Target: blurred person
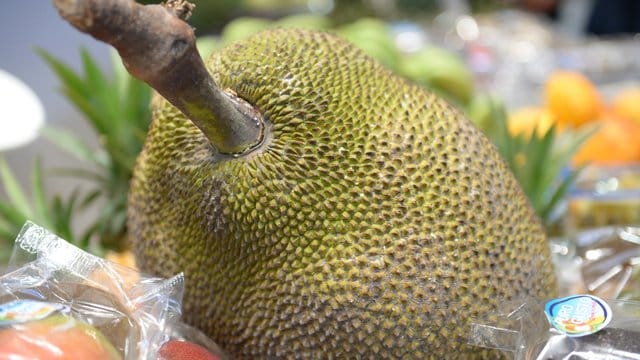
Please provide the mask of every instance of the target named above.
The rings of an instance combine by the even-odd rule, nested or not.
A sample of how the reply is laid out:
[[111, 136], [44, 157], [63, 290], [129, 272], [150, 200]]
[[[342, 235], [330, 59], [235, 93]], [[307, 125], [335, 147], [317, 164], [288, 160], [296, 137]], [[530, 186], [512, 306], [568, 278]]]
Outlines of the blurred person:
[[632, 34], [640, 33], [640, 1], [636, 0], [521, 0], [522, 6], [528, 10], [548, 15], [551, 19], [556, 20], [560, 26], [574, 33], [583, 33], [598, 35]]
[[636, 0], [598, 0], [594, 2], [589, 22], [586, 29], [588, 33], [599, 35], [630, 34], [640, 33], [640, 1]]

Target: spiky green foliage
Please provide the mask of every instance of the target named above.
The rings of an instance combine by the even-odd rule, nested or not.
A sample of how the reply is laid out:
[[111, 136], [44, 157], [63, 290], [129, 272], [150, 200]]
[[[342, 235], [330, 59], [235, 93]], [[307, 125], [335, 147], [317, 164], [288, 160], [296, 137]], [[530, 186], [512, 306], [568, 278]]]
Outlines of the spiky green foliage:
[[527, 136], [511, 134], [507, 128], [506, 111], [502, 105], [494, 100], [491, 111], [492, 127], [487, 130], [487, 134], [496, 145], [516, 177], [537, 214], [546, 226], [552, 225], [554, 211], [565, 196], [578, 175], [583, 168], [569, 168], [570, 159], [584, 142], [594, 132], [591, 128], [578, 131], [567, 131], [560, 133], [555, 126], [550, 127], [541, 137], [533, 133]]
[[87, 204], [79, 201], [79, 192], [75, 189], [67, 199], [57, 194], [49, 199], [45, 193], [45, 182], [41, 162], [38, 158], [34, 164], [31, 176], [31, 188], [27, 189], [20, 185], [4, 158], [0, 157], [0, 178], [3, 190], [8, 195], [6, 200], [0, 199], [0, 263], [5, 263], [9, 258], [14, 240], [27, 219], [41, 225], [78, 246], [96, 253], [100, 253], [100, 249], [95, 247], [91, 248], [90, 243], [91, 234], [88, 230], [82, 234], [78, 234], [72, 230], [72, 220], [76, 211], [83, 210]]
[[51, 128], [45, 130], [44, 135], [62, 149], [81, 160], [87, 162], [91, 168], [60, 169], [59, 173], [91, 181], [93, 185], [91, 190], [81, 195], [81, 202], [86, 203], [101, 201], [103, 205], [97, 218], [89, 228], [99, 236], [100, 242], [104, 247], [118, 249], [123, 247], [126, 230], [126, 207], [128, 188], [135, 160], [142, 147], [150, 117], [149, 105], [151, 90], [147, 85], [133, 78], [126, 72], [119, 59], [113, 57], [113, 72], [110, 77], [102, 71], [86, 50], [81, 50], [81, 55], [83, 67], [82, 72], [77, 72], [42, 49], [37, 51], [56, 74], [61, 82], [61, 91], [67, 98], [85, 117], [98, 136], [100, 146], [95, 149], [70, 131]]

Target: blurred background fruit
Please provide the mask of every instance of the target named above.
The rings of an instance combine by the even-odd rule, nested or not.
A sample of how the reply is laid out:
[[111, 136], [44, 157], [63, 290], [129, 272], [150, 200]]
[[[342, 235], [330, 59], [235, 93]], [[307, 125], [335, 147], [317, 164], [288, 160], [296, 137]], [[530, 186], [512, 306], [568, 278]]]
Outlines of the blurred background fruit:
[[591, 81], [583, 75], [577, 72], [571, 71], [558, 71], [551, 74], [547, 80], [544, 89], [544, 95], [546, 106], [555, 117], [558, 123], [576, 127], [597, 119], [603, 107], [602, 101], [597, 89]]
[[640, 161], [640, 124], [612, 113], [608, 112], [602, 116], [600, 121], [596, 122], [597, 130], [578, 151], [573, 159], [574, 165], [584, 165], [589, 164], [610, 165], [628, 163]]
[[399, 60], [399, 54], [394, 41], [388, 24], [380, 19], [370, 18], [363, 18], [342, 26], [337, 29], [337, 33], [344, 38], [356, 45], [371, 57], [375, 58], [390, 69], [397, 69]]
[[524, 107], [509, 114], [508, 125], [508, 129], [511, 134], [516, 135], [522, 135], [529, 137], [534, 134], [539, 137], [542, 137], [552, 125], [557, 124], [554, 115], [548, 109], [541, 107]]
[[575, 71], [560, 70], [552, 73], [546, 78], [542, 88], [543, 105], [526, 106], [511, 111], [509, 115], [508, 128], [513, 135], [522, 134], [526, 136], [535, 132], [539, 136], [553, 124], [560, 132], [580, 130], [593, 133], [577, 152], [571, 162], [574, 167], [586, 166], [631, 164], [640, 161], [640, 99], [640, 87], [625, 87], [610, 94], [610, 103], [597, 87], [587, 76]]
[[497, 106], [495, 98], [485, 93], [476, 93], [468, 103], [466, 109], [466, 114], [472, 122], [486, 134], [490, 134], [495, 133], [496, 124], [493, 114], [493, 109]]
[[222, 31], [221, 38], [223, 44], [227, 45], [247, 37], [269, 27], [271, 23], [271, 21], [262, 18], [250, 17], [239, 17], [229, 22]]
[[312, 14], [303, 13], [288, 16], [281, 19], [275, 22], [274, 26], [278, 27], [291, 28], [297, 28], [315, 30], [327, 30], [331, 29], [333, 25], [329, 17]]
[[400, 63], [399, 73], [427, 87], [431, 87], [447, 98], [464, 104], [468, 102], [471, 97], [474, 86], [474, 82], [473, 75], [461, 58], [450, 51], [445, 49], [433, 46], [428, 46], [413, 53], [409, 54], [403, 57]]
[[640, 87], [630, 87], [622, 90], [613, 98], [611, 106], [613, 112], [619, 116], [632, 120], [640, 124]]

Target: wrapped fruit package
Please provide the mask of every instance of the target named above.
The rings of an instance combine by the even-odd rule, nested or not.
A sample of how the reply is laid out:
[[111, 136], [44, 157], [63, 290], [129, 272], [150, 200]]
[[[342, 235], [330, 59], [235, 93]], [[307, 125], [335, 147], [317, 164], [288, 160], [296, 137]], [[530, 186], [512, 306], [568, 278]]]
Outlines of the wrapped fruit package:
[[125, 359], [155, 359], [162, 344], [169, 340], [167, 328], [179, 321], [183, 287], [183, 275], [179, 274], [169, 279], [147, 277], [134, 270], [110, 262], [84, 252], [35, 224], [27, 223], [18, 237], [7, 274], [0, 277], [0, 359], [93, 359], [102, 360]]
[[545, 302], [533, 299], [516, 304], [505, 305], [505, 312], [492, 314], [488, 318], [477, 321], [470, 327], [469, 343], [478, 346], [502, 350], [510, 358], [517, 360], [571, 359], [578, 360], [603, 359], [616, 359], [625, 360], [638, 359], [640, 355], [640, 344], [638, 340], [640, 333], [640, 303], [632, 301], [603, 299], [590, 295], [573, 295], [551, 300]]

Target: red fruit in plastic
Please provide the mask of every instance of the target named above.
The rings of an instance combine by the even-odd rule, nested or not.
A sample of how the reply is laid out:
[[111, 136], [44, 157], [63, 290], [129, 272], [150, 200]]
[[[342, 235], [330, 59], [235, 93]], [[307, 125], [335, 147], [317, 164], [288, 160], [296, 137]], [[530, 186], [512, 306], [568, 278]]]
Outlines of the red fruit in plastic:
[[159, 351], [158, 356], [158, 360], [220, 360], [220, 358], [211, 353], [203, 347], [194, 343], [174, 340], [170, 340], [164, 344]]

